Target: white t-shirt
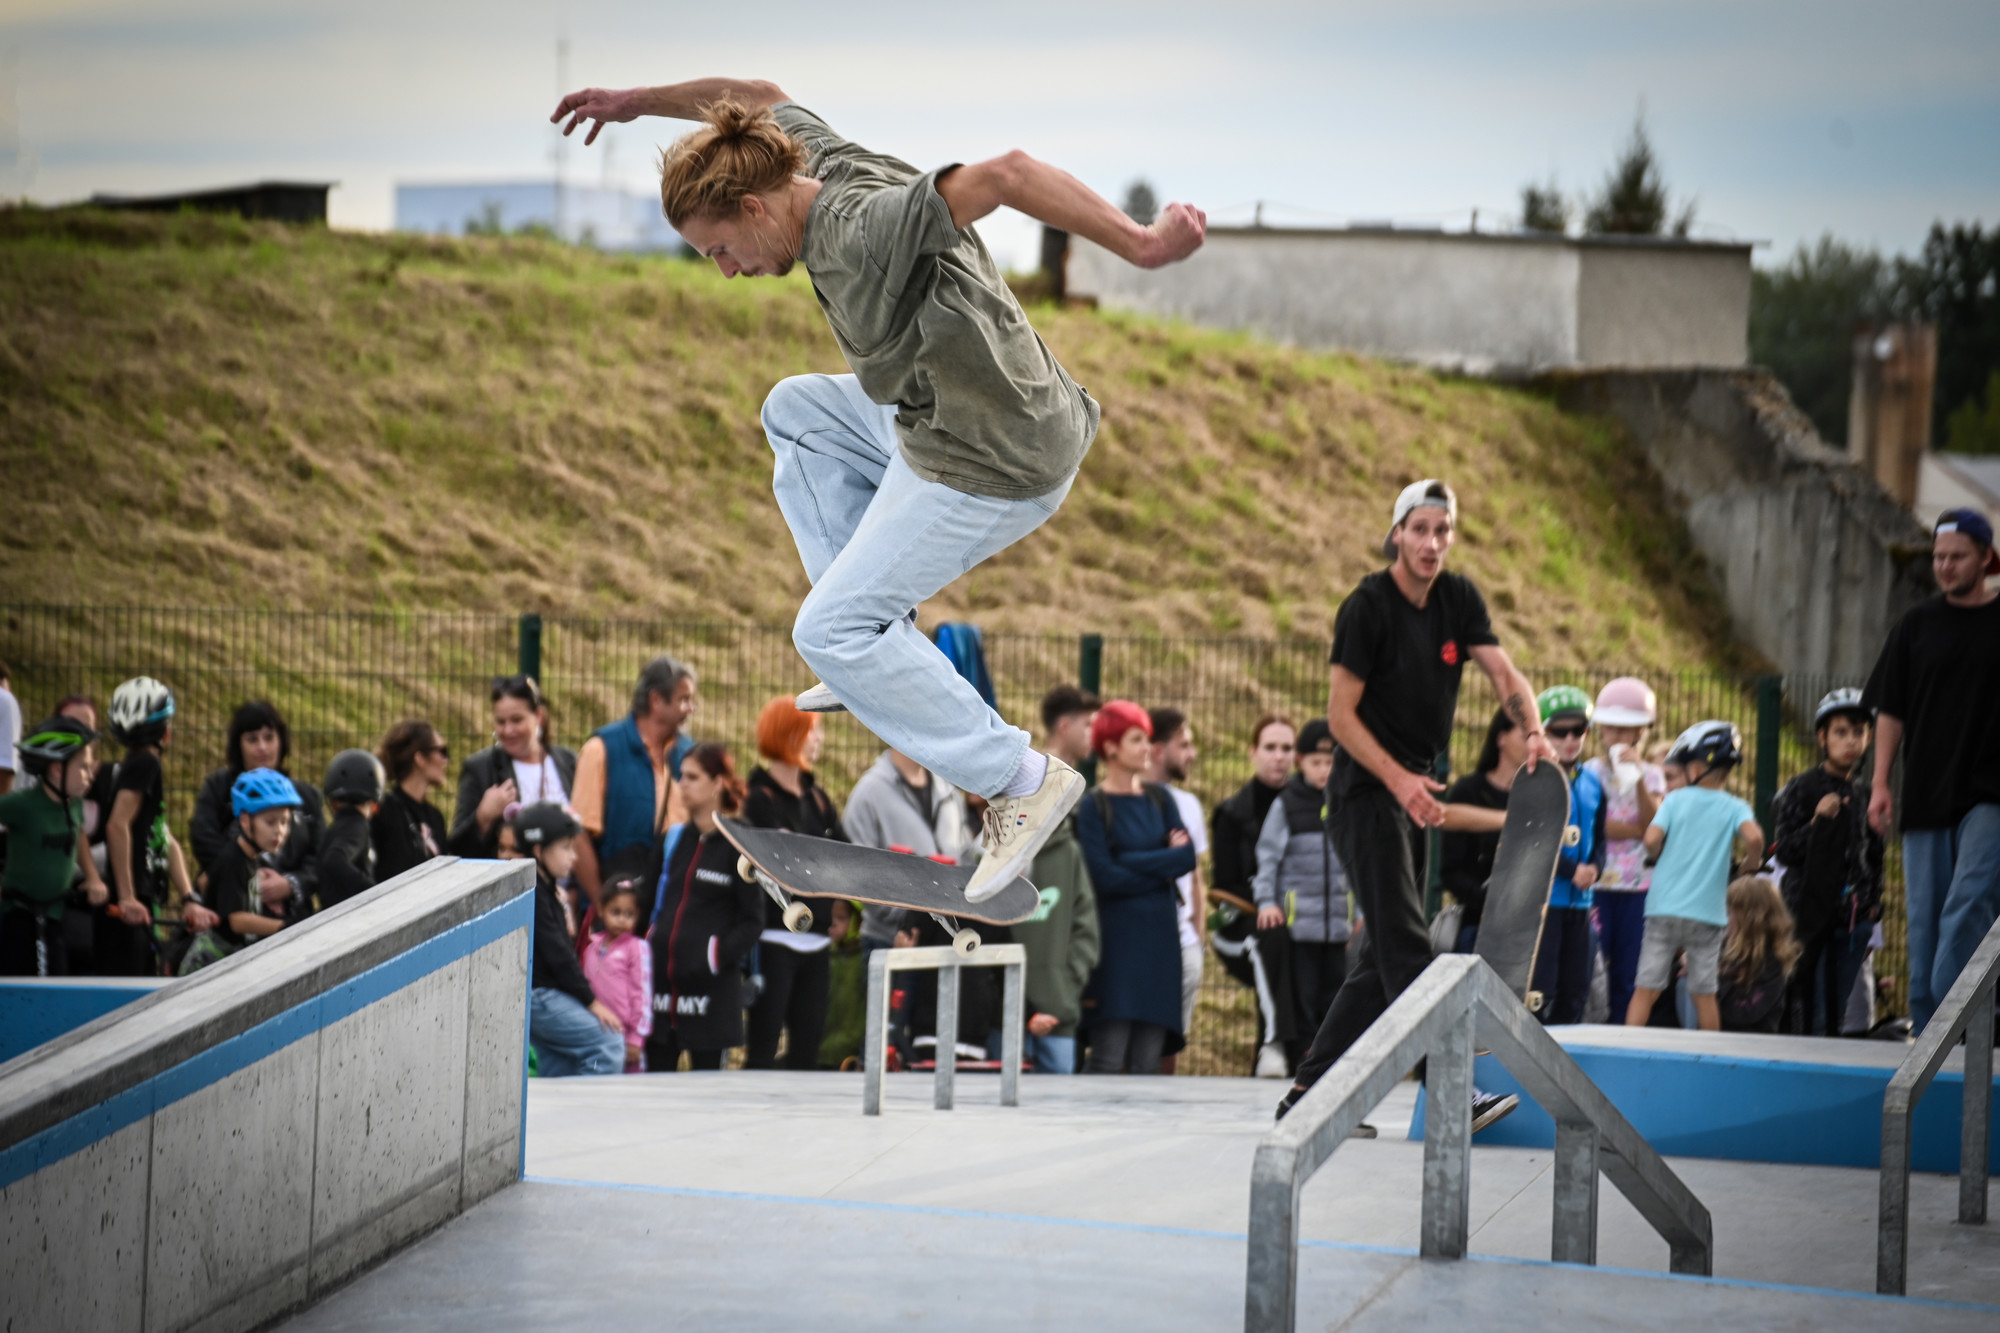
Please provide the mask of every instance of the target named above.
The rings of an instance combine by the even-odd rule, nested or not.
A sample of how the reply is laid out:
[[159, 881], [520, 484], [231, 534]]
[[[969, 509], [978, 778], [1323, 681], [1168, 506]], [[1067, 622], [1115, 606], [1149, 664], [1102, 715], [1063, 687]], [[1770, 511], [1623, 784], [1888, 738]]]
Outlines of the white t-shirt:
[[525, 806], [546, 801], [566, 805], [568, 795], [563, 786], [560, 774], [551, 756], [545, 755], [539, 766], [518, 760], [512, 761], [519, 801]]
[[[1167, 788], [1174, 799], [1183, 824], [1190, 836], [1197, 858], [1209, 848], [1209, 836], [1200, 802], [1193, 794], [1169, 784]], [[1201, 939], [1194, 920], [1194, 875], [1190, 874], [1178, 879], [1179, 897], [1180, 944], [1183, 948], [1200, 947]]]
[[0, 686], [0, 762], [7, 770], [18, 774], [20, 770], [20, 758], [16, 748], [22, 734], [21, 715], [17, 699], [6, 686]]

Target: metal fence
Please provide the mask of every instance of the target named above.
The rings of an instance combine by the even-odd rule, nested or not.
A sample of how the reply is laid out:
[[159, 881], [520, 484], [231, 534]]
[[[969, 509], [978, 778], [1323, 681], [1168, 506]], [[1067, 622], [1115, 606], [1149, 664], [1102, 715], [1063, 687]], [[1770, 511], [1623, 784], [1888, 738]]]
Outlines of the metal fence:
[[[117, 683], [136, 674], [154, 675], [175, 689], [179, 710], [166, 762], [170, 817], [183, 828], [202, 775], [221, 763], [229, 714], [243, 699], [266, 698], [280, 706], [292, 729], [292, 771], [311, 778], [343, 747], [372, 748], [392, 722], [426, 717], [446, 736], [459, 760], [491, 742], [487, 700], [492, 677], [524, 670], [536, 675], [550, 701], [555, 741], [577, 747], [597, 727], [626, 713], [638, 667], [661, 652], [689, 661], [701, 675], [694, 734], [731, 743], [748, 769], [757, 712], [771, 696], [796, 693], [813, 682], [783, 627], [533, 616], [0, 605], [0, 651], [25, 714], [40, 716], [68, 693], [89, 694], [102, 706]], [[1325, 710], [1327, 676], [1325, 641], [989, 634], [984, 643], [1000, 709], [1011, 721], [1039, 733], [1039, 700], [1060, 681], [1188, 714], [1201, 753], [1186, 785], [1210, 807], [1249, 780], [1249, 728], [1266, 711], [1304, 719]], [[1656, 741], [1709, 716], [1736, 720], [1749, 752], [1730, 784], [1764, 816], [1775, 788], [1815, 760], [1809, 712], [1824, 691], [1856, 680], [1685, 672], [1647, 675], [1661, 703]], [[1251, 996], [1210, 963], [1182, 1070], [1247, 1073], [1256, 1039]], [[853, 717], [829, 716], [819, 776], [838, 799], [879, 753], [879, 744]], [[1477, 669], [1466, 672], [1450, 754], [1450, 774], [1471, 771], [1496, 703], [1489, 684]], [[1521, 664], [1536, 687], [1571, 682], [1593, 692], [1626, 668]], [[1891, 853], [1886, 946], [1877, 970], [1903, 975], [1900, 862]], [[449, 815], [453, 791], [436, 796]]]

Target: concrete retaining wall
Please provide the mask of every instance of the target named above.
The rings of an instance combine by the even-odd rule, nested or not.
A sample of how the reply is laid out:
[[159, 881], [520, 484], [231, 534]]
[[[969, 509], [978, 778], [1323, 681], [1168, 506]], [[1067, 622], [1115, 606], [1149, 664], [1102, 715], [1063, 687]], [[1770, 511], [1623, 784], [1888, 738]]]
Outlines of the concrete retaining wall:
[[1642, 449], [1686, 519], [1694, 543], [1713, 567], [1738, 634], [1785, 672], [1853, 679], [1868, 674], [1891, 626], [1905, 609], [1932, 592], [1929, 532], [1841, 452], [1825, 444], [1775, 380], [1763, 370], [1572, 370], [1543, 377], [1565, 409], [1615, 418]]
[[336, 1285], [365, 1265], [520, 1177], [533, 879], [531, 862], [433, 861], [272, 939], [0, 1066], [0, 1328], [43, 1330], [231, 1330], [252, 1328]]

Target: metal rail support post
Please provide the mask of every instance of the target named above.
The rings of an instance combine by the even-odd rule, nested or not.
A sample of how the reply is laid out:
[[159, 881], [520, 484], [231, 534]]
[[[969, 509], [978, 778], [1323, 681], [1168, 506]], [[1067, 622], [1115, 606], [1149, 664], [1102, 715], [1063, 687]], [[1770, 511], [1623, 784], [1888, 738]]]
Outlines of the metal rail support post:
[[864, 1064], [863, 1115], [880, 1115], [886, 1058], [891, 975], [895, 971], [934, 970], [939, 972], [938, 1019], [939, 1036], [934, 1077], [933, 1106], [939, 1110], [953, 1110], [955, 1095], [956, 1048], [962, 968], [993, 965], [1004, 968], [1001, 1058], [1001, 1105], [1018, 1106], [1020, 1066], [1024, 1043], [1024, 986], [1025, 948], [1017, 943], [981, 946], [968, 956], [950, 947], [877, 949], [869, 955], [865, 1022], [862, 1057]]

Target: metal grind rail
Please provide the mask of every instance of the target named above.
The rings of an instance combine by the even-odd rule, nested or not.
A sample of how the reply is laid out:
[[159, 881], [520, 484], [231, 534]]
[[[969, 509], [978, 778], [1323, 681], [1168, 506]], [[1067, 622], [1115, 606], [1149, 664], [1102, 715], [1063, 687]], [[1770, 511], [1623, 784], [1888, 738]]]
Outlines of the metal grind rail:
[[1475, 1049], [1488, 1048], [1556, 1122], [1552, 1261], [1595, 1264], [1598, 1224], [1598, 1175], [1605, 1175], [1669, 1244], [1672, 1272], [1709, 1276], [1713, 1261], [1710, 1213], [1482, 959], [1469, 955], [1449, 955], [1436, 959], [1257, 1147], [1251, 1183], [1245, 1315], [1245, 1333], [1290, 1333], [1295, 1328], [1301, 1190], [1363, 1118], [1419, 1060], [1428, 1060], [1420, 1253], [1426, 1258], [1463, 1258], [1468, 1245], [1472, 1083]]
[[1027, 950], [1020, 944], [983, 945], [966, 955], [951, 947], [896, 948], [878, 949], [869, 955], [862, 1059], [864, 1064], [863, 1115], [881, 1115], [883, 1078], [886, 1066], [891, 972], [897, 971], [938, 970], [936, 1065], [934, 1073], [934, 1109], [949, 1110], [954, 1106], [961, 975], [965, 967], [994, 966], [1004, 967], [1001, 1058], [1001, 1105], [1017, 1107], [1024, 1038], [1024, 973]]
[[1889, 1083], [1883, 1105], [1878, 1224], [1877, 1291], [1882, 1294], [1905, 1295], [1907, 1283], [1911, 1141], [1915, 1108], [1962, 1035], [1964, 1042], [1958, 1221], [1963, 1224], [1981, 1224], [1987, 1221], [1996, 983], [2000, 981], [2000, 922], [1994, 923]]

